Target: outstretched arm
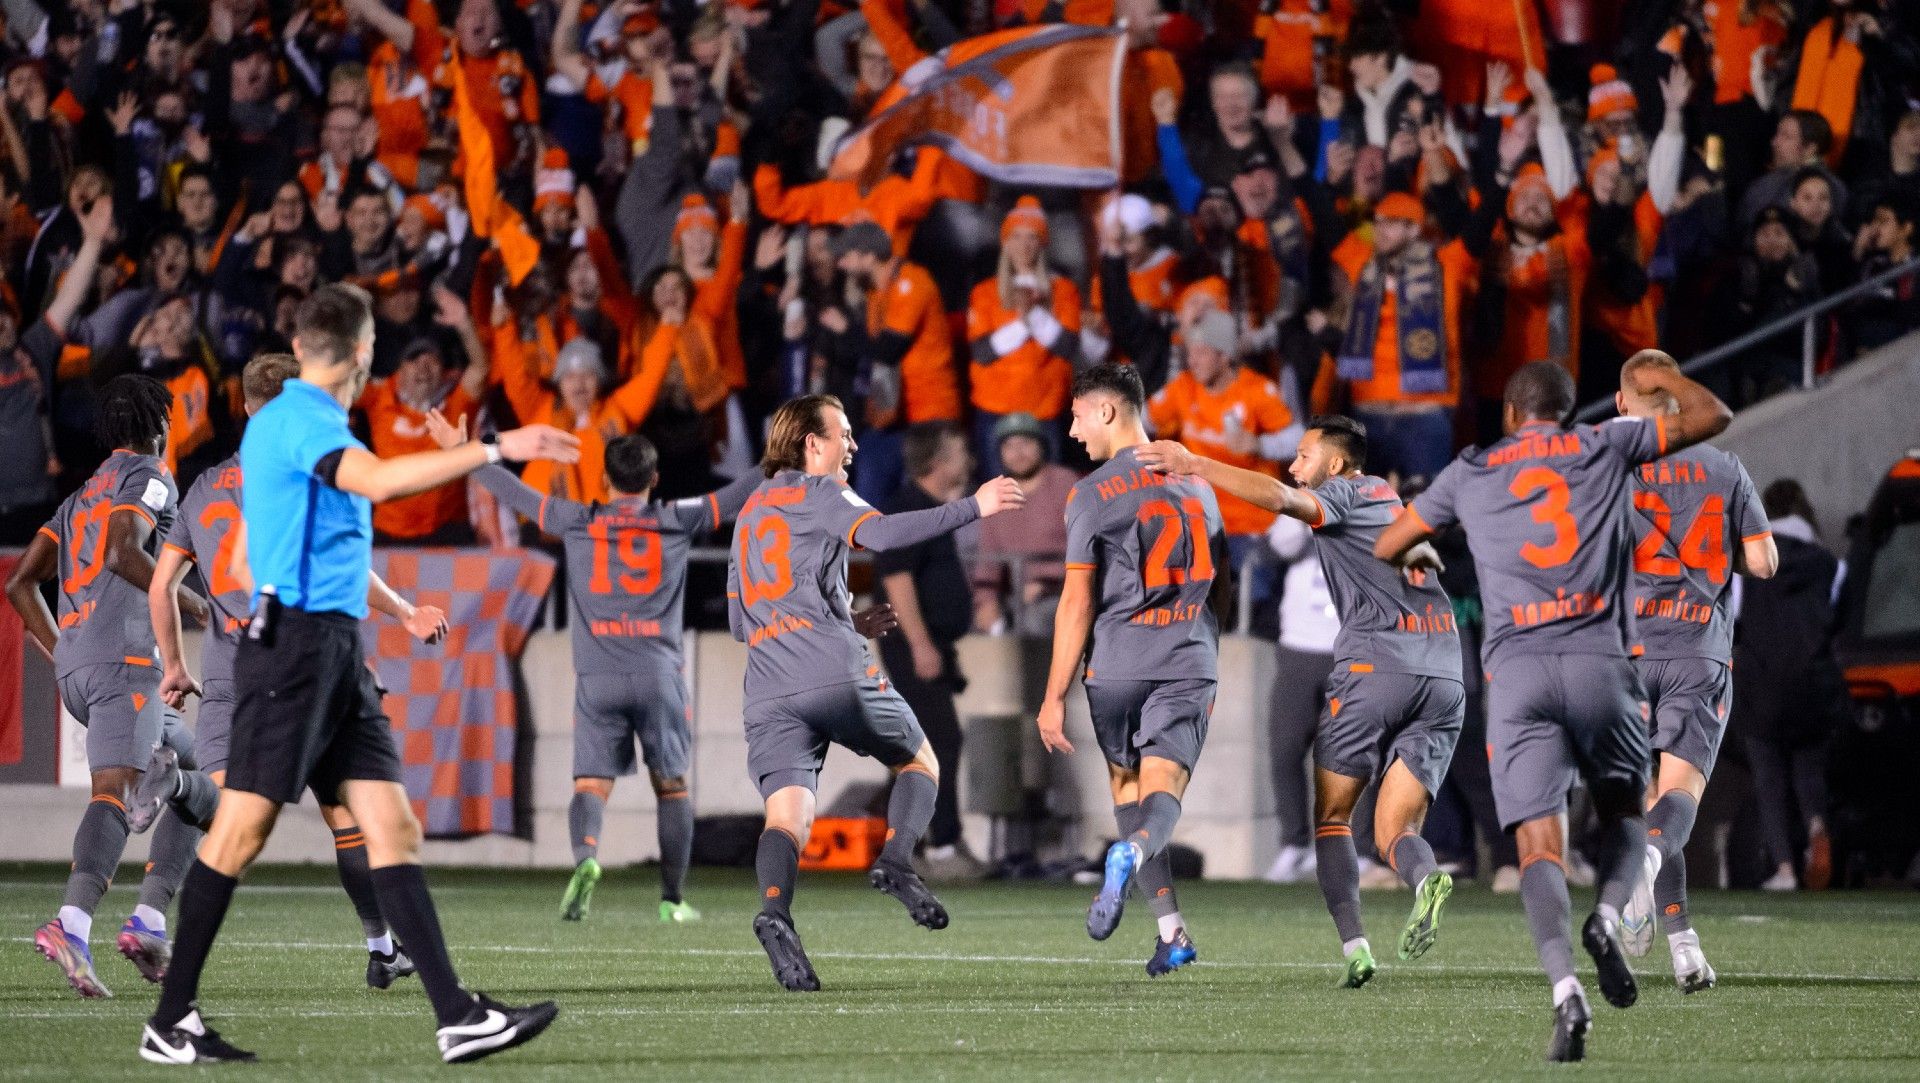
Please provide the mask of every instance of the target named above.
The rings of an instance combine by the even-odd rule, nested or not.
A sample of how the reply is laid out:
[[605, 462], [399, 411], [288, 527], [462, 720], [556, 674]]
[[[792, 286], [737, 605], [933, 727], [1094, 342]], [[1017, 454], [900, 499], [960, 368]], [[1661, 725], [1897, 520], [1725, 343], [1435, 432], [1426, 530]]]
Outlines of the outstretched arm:
[[983, 518], [1024, 505], [1026, 495], [1012, 479], [1000, 476], [984, 484], [972, 496], [949, 502], [936, 508], [887, 516], [871, 513], [857, 523], [853, 530], [853, 540], [858, 547], [881, 552], [913, 545], [950, 532], [977, 518]]
[[1160, 473], [1197, 475], [1215, 487], [1259, 507], [1315, 525], [1321, 519], [1320, 504], [1305, 490], [1288, 486], [1272, 476], [1227, 465], [1194, 453], [1174, 441], [1158, 441], [1136, 450], [1136, 455], [1146, 467]]
[[[474, 472], [490, 462], [486, 446], [476, 442], [447, 449], [417, 452], [384, 460], [359, 447], [344, 448], [330, 482], [335, 488], [381, 502], [429, 490]], [[579, 438], [547, 425], [533, 425], [499, 434], [498, 446], [501, 457], [518, 463], [538, 459], [567, 463], [579, 461]]]
[[1053, 645], [1047, 687], [1036, 723], [1044, 746], [1049, 750], [1071, 754], [1075, 750], [1064, 733], [1065, 696], [1080, 671], [1093, 621], [1093, 568], [1069, 566], [1065, 575], [1055, 617]]

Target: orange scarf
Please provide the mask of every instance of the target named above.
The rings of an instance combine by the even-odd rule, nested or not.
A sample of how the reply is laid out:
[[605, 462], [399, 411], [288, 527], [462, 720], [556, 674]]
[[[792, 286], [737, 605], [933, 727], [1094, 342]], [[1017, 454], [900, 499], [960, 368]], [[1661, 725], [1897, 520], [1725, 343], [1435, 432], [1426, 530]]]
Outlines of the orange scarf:
[[1792, 100], [1792, 108], [1814, 110], [1826, 118], [1832, 129], [1833, 139], [1826, 158], [1830, 167], [1837, 167], [1849, 137], [1865, 57], [1857, 45], [1836, 34], [1837, 17], [1829, 16], [1818, 23], [1809, 33], [1803, 47]]

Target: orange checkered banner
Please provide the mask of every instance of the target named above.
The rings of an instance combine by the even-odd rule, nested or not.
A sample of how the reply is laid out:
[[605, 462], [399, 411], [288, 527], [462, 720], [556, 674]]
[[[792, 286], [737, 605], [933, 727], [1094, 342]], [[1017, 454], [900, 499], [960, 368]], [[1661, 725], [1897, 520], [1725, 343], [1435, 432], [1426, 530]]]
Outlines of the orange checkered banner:
[[399, 594], [417, 605], [435, 605], [446, 611], [451, 631], [444, 643], [429, 646], [414, 639], [398, 621], [376, 614], [370, 653], [387, 696], [382, 703], [394, 726], [401, 752], [405, 787], [428, 837], [452, 837], [515, 832], [515, 771], [519, 720], [513, 670], [556, 569], [554, 560], [543, 554], [526, 550], [377, 549], [373, 568]]
[[1121, 153], [1121, 69], [1126, 56], [1126, 34], [1119, 28], [1054, 24], [1008, 30], [963, 41], [913, 66], [898, 81], [906, 94], [890, 103], [883, 97], [881, 112], [846, 138], [830, 167], [830, 178], [857, 182], [865, 190], [885, 177], [897, 152], [907, 146], [933, 144], [980, 175], [1009, 184], [1102, 188], [1118, 184]]

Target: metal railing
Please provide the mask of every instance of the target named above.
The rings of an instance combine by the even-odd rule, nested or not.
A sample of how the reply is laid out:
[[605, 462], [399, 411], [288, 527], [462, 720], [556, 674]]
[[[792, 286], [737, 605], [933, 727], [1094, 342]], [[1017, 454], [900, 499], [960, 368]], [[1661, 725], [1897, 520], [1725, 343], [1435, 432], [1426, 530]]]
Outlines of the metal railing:
[[[1721, 366], [1751, 349], [1799, 326], [1801, 331], [1801, 390], [1814, 387], [1817, 338], [1817, 321], [1828, 313], [1902, 277], [1920, 272], [1920, 256], [1836, 293], [1830, 295], [1690, 359], [1680, 367], [1690, 377]], [[1613, 399], [1608, 397], [1587, 404], [1576, 415], [1577, 421], [1592, 422], [1608, 416], [1613, 410]]]

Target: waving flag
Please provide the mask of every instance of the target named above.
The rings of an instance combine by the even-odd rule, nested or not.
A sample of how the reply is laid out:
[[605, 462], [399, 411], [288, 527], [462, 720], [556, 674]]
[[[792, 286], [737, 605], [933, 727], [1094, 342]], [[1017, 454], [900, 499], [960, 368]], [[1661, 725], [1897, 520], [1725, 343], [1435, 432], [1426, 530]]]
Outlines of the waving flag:
[[1121, 28], [1052, 24], [1000, 32], [962, 42], [909, 68], [882, 103], [884, 107], [843, 143], [830, 168], [830, 179], [855, 181], [865, 190], [886, 176], [895, 154], [904, 147], [931, 143], [981, 175], [1006, 183], [1093, 188], [1111, 187], [1118, 182], [1121, 154], [1120, 77], [1127, 46]]

